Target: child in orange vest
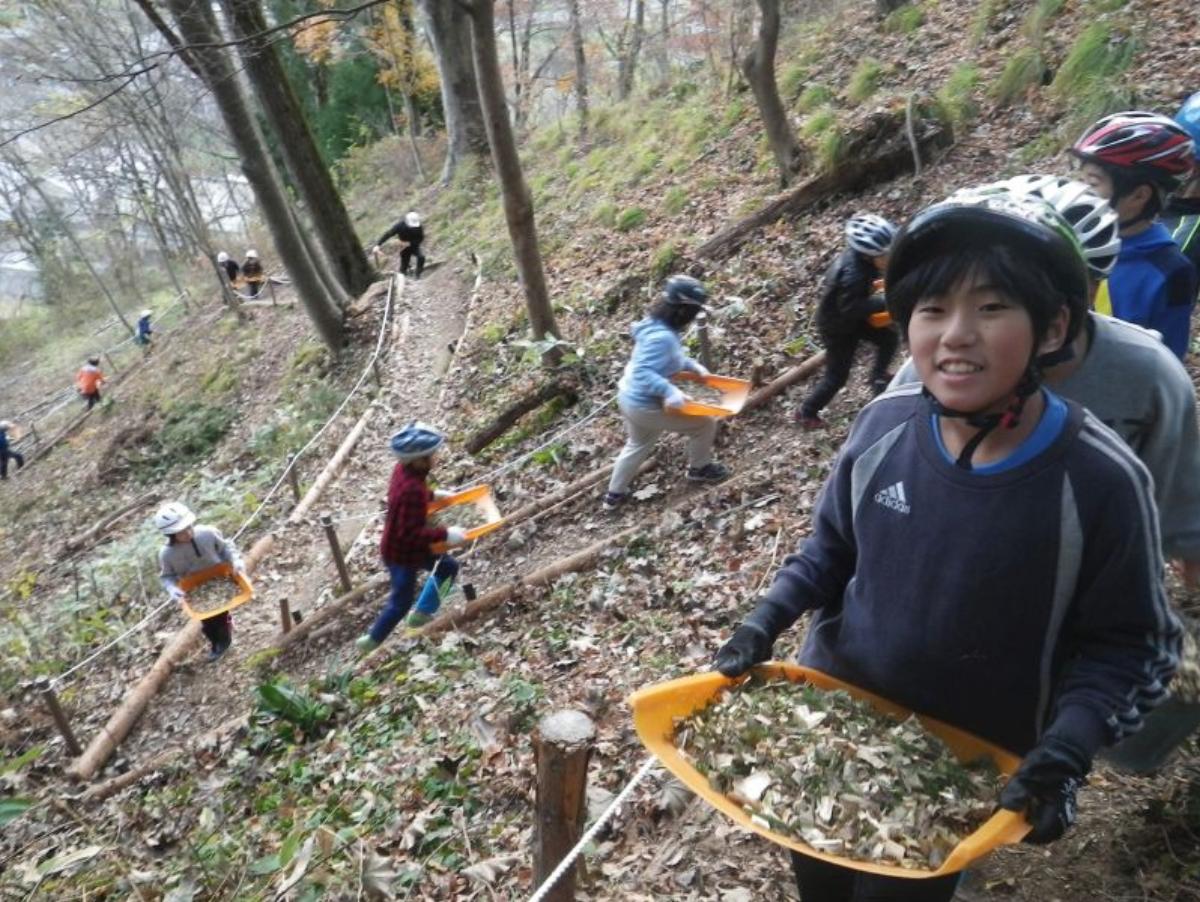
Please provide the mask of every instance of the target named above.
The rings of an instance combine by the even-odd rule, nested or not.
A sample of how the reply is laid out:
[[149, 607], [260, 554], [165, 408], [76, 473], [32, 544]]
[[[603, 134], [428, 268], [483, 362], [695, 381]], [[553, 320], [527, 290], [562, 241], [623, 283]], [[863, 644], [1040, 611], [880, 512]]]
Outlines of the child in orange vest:
[[87, 409], [89, 410], [102, 400], [99, 389], [106, 380], [99, 367], [100, 360], [96, 355], [88, 358], [86, 363], [76, 375], [76, 387], [80, 394], [87, 402]]

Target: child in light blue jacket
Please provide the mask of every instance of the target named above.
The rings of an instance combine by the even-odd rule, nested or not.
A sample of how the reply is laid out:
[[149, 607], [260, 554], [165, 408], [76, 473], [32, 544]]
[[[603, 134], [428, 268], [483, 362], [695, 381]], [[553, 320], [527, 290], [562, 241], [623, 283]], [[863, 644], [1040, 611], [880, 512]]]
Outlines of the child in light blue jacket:
[[688, 479], [697, 482], [718, 482], [728, 477], [729, 469], [711, 459], [717, 424], [716, 418], [683, 415], [678, 411], [689, 399], [669, 378], [686, 370], [702, 376], [709, 373], [702, 365], [685, 354], [679, 335], [697, 316], [707, 298], [705, 287], [693, 278], [677, 275], [668, 279], [660, 298], [650, 310], [648, 316], [633, 327], [635, 349], [618, 385], [618, 405], [625, 421], [628, 438], [616, 461], [604, 501], [605, 510], [614, 509], [629, 498], [629, 487], [639, 467], [651, 453], [661, 433], [668, 430], [688, 436]]

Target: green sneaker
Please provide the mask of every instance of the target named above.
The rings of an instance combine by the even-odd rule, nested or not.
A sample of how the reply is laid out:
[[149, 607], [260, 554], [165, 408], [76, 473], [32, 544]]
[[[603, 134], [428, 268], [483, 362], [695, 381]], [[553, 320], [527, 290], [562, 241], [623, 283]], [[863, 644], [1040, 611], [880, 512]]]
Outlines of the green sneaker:
[[406, 618], [405, 625], [410, 629], [419, 629], [429, 623], [433, 619], [431, 615], [415, 611], [411, 611]]
[[361, 653], [366, 654], [378, 648], [379, 644], [369, 634], [365, 634], [357, 639], [355, 643], [356, 647]]

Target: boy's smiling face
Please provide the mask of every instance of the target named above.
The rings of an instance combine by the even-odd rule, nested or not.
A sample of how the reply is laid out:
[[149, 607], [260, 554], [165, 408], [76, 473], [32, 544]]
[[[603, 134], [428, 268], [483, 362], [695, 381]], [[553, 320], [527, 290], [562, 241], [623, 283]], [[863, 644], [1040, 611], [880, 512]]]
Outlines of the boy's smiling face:
[[[970, 273], [943, 296], [923, 297], [915, 306], [908, 328], [908, 341], [914, 363], [926, 388], [948, 409], [972, 413], [1001, 411], [1008, 405], [1034, 354], [1033, 322], [1024, 306], [1003, 294], [977, 274]], [[1065, 308], [1051, 325], [1047, 338], [1038, 350], [1044, 352], [1059, 346], [1066, 331]]]

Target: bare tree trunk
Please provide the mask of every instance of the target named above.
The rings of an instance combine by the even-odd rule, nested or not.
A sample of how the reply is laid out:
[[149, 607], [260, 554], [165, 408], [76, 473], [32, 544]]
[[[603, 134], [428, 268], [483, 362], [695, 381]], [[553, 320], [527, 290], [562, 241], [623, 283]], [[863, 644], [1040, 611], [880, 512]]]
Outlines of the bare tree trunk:
[[532, 198], [524, 177], [506, 104], [496, 45], [493, 0], [470, 0], [474, 63], [497, 180], [501, 191], [507, 223], [525, 295], [530, 324], [534, 338], [540, 341], [548, 335], [560, 337], [549, 298], [538, 241]]
[[588, 134], [588, 120], [589, 116], [587, 63], [579, 7], [580, 0], [568, 0], [571, 38], [575, 62], [575, 89], [576, 101], [579, 117], [579, 136], [581, 142], [586, 142]]
[[442, 184], [448, 184], [453, 178], [459, 164], [472, 156], [482, 158], [488, 153], [488, 136], [471, 58], [470, 33], [470, 19], [457, 0], [419, 0], [429, 25], [429, 36], [434, 49], [440, 77], [442, 101], [448, 135], [446, 159], [442, 174]]
[[618, 100], [625, 100], [631, 95], [635, 79], [637, 65], [643, 39], [645, 12], [645, 0], [634, 0], [633, 15], [633, 20], [624, 51], [619, 61], [618, 80]]
[[[345, 289], [355, 295], [361, 294], [372, 282], [373, 274], [351, 220], [309, 128], [305, 115], [268, 35], [238, 45], [250, 82], [259, 100], [260, 107], [278, 138], [281, 152], [304, 200], [318, 240], [333, 265], [334, 274]], [[224, 0], [237, 34], [243, 38], [264, 34], [268, 26], [257, 0]]]
[[742, 63], [744, 73], [753, 90], [766, 133], [778, 166], [781, 186], [786, 187], [806, 163], [806, 153], [799, 143], [787, 118], [787, 113], [779, 94], [775, 73], [775, 63], [780, 25], [780, 0], [758, 0], [762, 15], [757, 41]]
[[341, 311], [329, 296], [294, 224], [287, 200], [273, 170], [250, 112], [238, 86], [232, 64], [223, 50], [216, 47], [218, 31], [210, 6], [190, 0], [163, 0], [173, 14], [183, 40], [194, 46], [189, 52], [212, 93], [241, 161], [243, 170], [253, 189], [283, 262], [294, 280], [299, 297], [322, 339], [334, 354], [340, 353], [343, 343], [343, 323]]
[[661, 16], [660, 41], [658, 59], [661, 80], [664, 85], [670, 80], [670, 10], [671, 0], [659, 0]]

